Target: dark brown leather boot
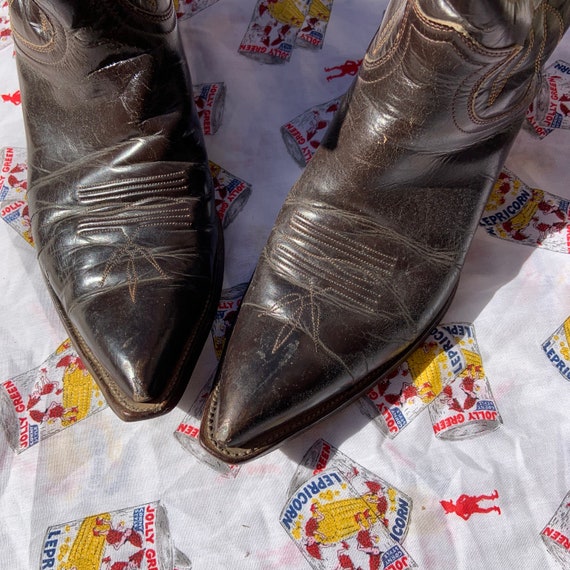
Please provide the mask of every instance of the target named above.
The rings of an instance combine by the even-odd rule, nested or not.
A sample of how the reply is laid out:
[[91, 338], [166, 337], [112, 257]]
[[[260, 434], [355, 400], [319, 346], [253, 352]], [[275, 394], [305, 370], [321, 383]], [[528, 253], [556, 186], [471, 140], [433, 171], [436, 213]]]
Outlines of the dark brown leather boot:
[[219, 297], [223, 260], [222, 238], [215, 213], [210, 175], [200, 128], [193, 105], [190, 81], [178, 34], [171, 0], [12, 0], [11, 11], [27, 135], [30, 172], [28, 199], [35, 245], [48, 288], [73, 343], [103, 391], [111, 408], [124, 420], [144, 419], [169, 411], [181, 397], [209, 331]]
[[523, 0], [401, 0], [390, 3], [383, 24], [370, 45], [359, 74], [325, 139], [287, 199], [277, 219], [244, 301], [215, 388], [206, 407], [201, 434], [203, 445], [220, 459], [234, 463], [257, 457], [358, 397], [411, 352], [443, 315], [452, 298], [466, 254], [488, 196], [539, 83], [538, 71], [564, 33], [570, 18], [570, 2]]

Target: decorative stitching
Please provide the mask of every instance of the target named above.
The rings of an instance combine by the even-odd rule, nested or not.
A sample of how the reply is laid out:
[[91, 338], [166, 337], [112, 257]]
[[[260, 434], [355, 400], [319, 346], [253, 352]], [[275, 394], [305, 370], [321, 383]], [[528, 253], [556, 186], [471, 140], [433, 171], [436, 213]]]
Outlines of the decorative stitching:
[[363, 62], [363, 67], [370, 63], [372, 68], [374, 68], [382, 65], [391, 58], [392, 54], [398, 49], [401, 39], [404, 34], [406, 28], [405, 24], [409, 18], [410, 6], [408, 3], [400, 20], [397, 12], [393, 17], [386, 25], [387, 26], [381, 28], [381, 32], [374, 45], [369, 51], [372, 52], [377, 52], [382, 48], [391, 36], [393, 29], [399, 21], [400, 21], [400, 25], [395, 37], [393, 46], [379, 59], [372, 60], [368, 53], [365, 56]]
[[[187, 177], [184, 171], [172, 173], [160, 175], [126, 179], [92, 185], [79, 185], [77, 195], [80, 202], [88, 204], [115, 201], [128, 198], [150, 194], [154, 195], [166, 192], [172, 193], [177, 191], [181, 194], [187, 190]], [[190, 200], [194, 200], [199, 199], [194, 197], [189, 197]]]
[[[142, 227], [161, 225], [165, 223], [178, 224], [186, 226], [193, 221], [193, 209], [189, 207], [187, 199], [178, 199], [173, 198], [163, 205], [145, 205], [144, 201], [139, 201], [123, 205], [110, 213], [100, 214], [101, 206], [95, 209], [91, 209], [88, 213], [96, 217], [80, 221], [77, 230], [78, 234], [105, 231], [110, 229], [136, 225]], [[197, 201], [197, 198], [191, 201]]]
[[[364, 263], [376, 271], [381, 270], [391, 275], [396, 258], [387, 254], [378, 251], [354, 239], [344, 236], [344, 241], [339, 239], [337, 234], [332, 231], [329, 226], [315, 221], [300, 212], [296, 212], [293, 216], [290, 223], [292, 227], [296, 228], [306, 238], [311, 239], [318, 235], [321, 240], [334, 250], [343, 253], [348, 253], [357, 257]], [[347, 251], [347, 244], [352, 245], [354, 249]], [[378, 262], [380, 266], [373, 263], [374, 261]], [[317, 232], [315, 235], [310, 232]], [[381, 268], [382, 264], [386, 268]]]
[[[299, 329], [308, 333], [314, 344], [315, 352], [317, 352], [319, 343], [320, 319], [320, 309], [314, 297], [314, 288], [311, 284], [307, 293], [293, 293], [287, 294], [274, 303], [271, 307], [259, 313], [258, 317], [268, 316], [273, 317], [280, 315], [282, 310], [286, 309], [293, 310], [288, 319], [277, 333], [271, 354], [274, 354], [285, 344], [295, 330]], [[309, 328], [303, 325], [302, 320], [305, 315], [307, 307], [309, 310]]]
[[138, 229], [133, 236], [129, 236], [123, 230], [122, 232], [125, 239], [125, 243], [116, 249], [116, 250], [106, 263], [100, 283], [100, 288], [104, 287], [105, 283], [111, 272], [125, 257], [126, 259], [126, 273], [130, 297], [134, 304], [136, 301], [136, 294], [139, 277], [136, 268], [136, 255], [141, 256], [152, 266], [163, 279], [168, 279], [168, 275], [164, 271], [148, 248], [136, 244], [134, 240], [138, 232]]
[[[492, 106], [493, 104], [502, 92], [507, 82], [518, 70], [529, 56], [534, 45], [534, 30], [531, 30], [528, 45], [525, 53], [521, 55], [518, 62], [506, 76], [500, 81], [500, 74], [492, 84], [490, 96], [489, 94], [488, 106]], [[513, 59], [516, 54], [513, 53]]]
[[111, 182], [103, 182], [98, 184], [88, 185], [78, 185], [77, 188], [81, 190], [86, 190], [110, 187], [121, 186], [125, 184], [133, 184], [164, 180], [174, 178], [185, 178], [186, 172], [185, 170], [157, 175], [151, 175], [118, 180]]
[[424, 341], [425, 337], [446, 311], [453, 297], [453, 292], [431, 323], [416, 340], [414, 344], [408, 347], [379, 369], [371, 371], [358, 382], [347, 393], [341, 393], [293, 421], [288, 423], [283, 427], [272, 432], [270, 441], [262, 446], [256, 446], [238, 451], [239, 448], [229, 448], [218, 443], [213, 437], [214, 426], [219, 394], [220, 382], [218, 382], [211, 394], [208, 406], [208, 412], [204, 422], [207, 435], [207, 443], [215, 448], [223, 457], [241, 459], [262, 453], [280, 441], [283, 435], [292, 435], [299, 429], [306, 429], [312, 425], [313, 421], [323, 418], [333, 410], [338, 409], [339, 405], [347, 404], [366, 387], [377, 381], [384, 374], [395, 367]]
[[[213, 279], [215, 285], [209, 290], [208, 297], [198, 320], [198, 326], [192, 335], [187, 341], [184, 351], [179, 360], [171, 378], [167, 379], [167, 384], [163, 400], [157, 404], [136, 403], [126, 397], [98, 361], [89, 347], [69, 319], [58, 297], [48, 283], [48, 289], [53, 300], [57, 311], [69, 332], [73, 343], [79, 350], [86, 363], [97, 371], [94, 375], [102, 380], [102, 388], [105, 394], [109, 393], [126, 409], [137, 414], [139, 418], [149, 417], [163, 412], [169, 399], [177, 385], [175, 381], [178, 377], [192, 348], [196, 351], [195, 339], [200, 338], [204, 339], [210, 329], [210, 322], [203, 319], [214, 310], [218, 302], [218, 296], [222, 283], [223, 237], [221, 226], [218, 222], [219, 237], [215, 257]], [[197, 352], [192, 357], [197, 358], [201, 352]], [[109, 402], [112, 407], [113, 401]], [[198, 346], [202, 347], [203, 342]]]
[[[499, 121], [508, 116], [516, 116], [526, 108], [530, 102], [528, 94], [532, 86], [532, 82], [528, 82], [525, 92], [521, 95], [520, 102], [516, 105], [512, 106], [507, 110], [487, 119], [482, 118], [475, 112], [475, 103], [483, 84], [497, 68], [506, 67], [510, 58], [495, 66], [477, 82], [471, 91], [468, 109], [469, 118], [474, 124], [485, 125]], [[564, 24], [560, 13], [546, 2], [542, 2], [535, 10], [535, 20], [540, 12], [542, 13], [543, 36], [540, 45], [539, 50], [534, 63], [535, 74], [538, 75], [541, 71], [548, 35], [548, 24], [546, 15], [546, 11], [549, 10], [557, 17], [558, 22], [561, 27], [559, 35], [563, 32]], [[497, 93], [491, 92], [489, 99], [488, 106], [494, 104], [508, 80], [523, 64], [530, 57], [535, 40], [535, 36], [534, 29], [531, 29], [529, 35], [529, 45], [524, 54], [522, 54], [518, 63], [504, 78], [501, 83], [501, 90]], [[463, 131], [456, 121], [455, 111], [453, 114], [455, 123], [458, 128]], [[495, 86], [499, 80], [497, 77], [493, 85]], [[519, 53], [523, 49], [519, 48]]]
[[368, 315], [375, 310], [378, 302], [379, 288], [384, 288], [384, 282], [391, 277], [397, 258], [379, 252], [347, 236], [338, 237], [327, 227], [296, 212], [289, 222], [290, 233], [284, 236], [268, 256], [268, 260], [280, 274], [285, 272], [288, 277], [293, 273], [301, 276], [305, 283], [322, 284], [316, 291], [321, 296], [325, 296], [335, 303], [342, 299], [343, 303]]
[[[39, 53], [46, 53], [52, 50], [55, 42], [55, 28], [43, 11], [40, 14], [42, 32], [48, 32], [48, 25], [51, 29], [51, 36], [48, 42], [42, 45], [34, 44], [25, 38], [12, 26], [11, 26], [13, 34], [17, 38], [19, 43], [21, 43], [30, 49]], [[9, 8], [11, 11], [14, 0], [9, 0]]]
[[[146, 187], [126, 187], [122, 190], [118, 190], [114, 192], [86, 194], [86, 195], [78, 193], [78, 197], [80, 201], [86, 204], [91, 204], [99, 202], [104, 202], [113, 199], [117, 200], [123, 198], [131, 198], [135, 196], [143, 196], [149, 193], [154, 196], [160, 193], [178, 191], [181, 193], [188, 189], [186, 185], [170, 186], [166, 186], [156, 183], [158, 184], [151, 184]], [[125, 192], [124, 190], [133, 190]]]
[[459, 37], [464, 42], [469, 45], [469, 49], [473, 50], [482, 55], [493, 57], [503, 57], [509, 55], [512, 50], [507, 48], [503, 50], [491, 49], [487, 48], [479, 43], [469, 36], [466, 32], [462, 34], [457, 32], [455, 28], [451, 26], [447, 26], [438, 23], [432, 20], [422, 11], [418, 4], [418, 0], [414, 0], [414, 13], [424, 24], [436, 30], [450, 33]]
[[545, 10], [551, 11], [557, 19], [559, 24], [558, 43], [564, 35], [565, 23], [563, 18], [561, 12], [546, 2], [543, 2]]
[[[287, 251], [281, 250], [281, 253], [286, 256], [289, 254], [290, 258], [288, 263], [290, 270], [299, 274], [305, 281], [315, 277], [320, 272], [320, 281], [327, 280], [327, 286], [322, 286], [319, 291], [319, 295], [328, 297], [338, 302], [337, 296], [342, 298], [351, 308], [358, 309], [368, 315], [374, 313], [374, 309], [378, 301], [378, 297], [373, 295], [373, 291], [366, 289], [364, 285], [366, 283], [363, 279], [363, 284], [359, 284], [353, 279], [347, 276], [340, 264], [336, 263], [329, 259], [334, 268], [338, 270], [338, 273], [333, 270], [329, 270], [318, 264], [319, 258], [304, 251], [304, 256], [315, 257], [317, 261], [310, 261], [300, 255], [296, 254], [292, 250]], [[280, 257], [277, 263], [287, 264], [286, 260]], [[359, 294], [354, 289], [360, 289], [363, 293]], [[348, 285], [338, 279], [341, 277]], [[365, 293], [369, 293], [368, 297]]]

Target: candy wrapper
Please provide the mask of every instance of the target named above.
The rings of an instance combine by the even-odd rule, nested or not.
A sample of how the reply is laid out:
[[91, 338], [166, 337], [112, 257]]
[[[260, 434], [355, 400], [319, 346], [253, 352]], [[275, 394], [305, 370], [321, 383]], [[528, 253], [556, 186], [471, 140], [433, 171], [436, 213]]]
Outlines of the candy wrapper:
[[175, 431], [174, 436], [184, 449], [192, 454], [199, 460], [226, 477], [236, 477], [239, 471], [239, 466], [235, 465], [229, 465], [216, 458], [209, 453], [200, 445], [199, 441], [200, 425], [206, 401], [212, 389], [215, 377], [215, 370], [202, 389], [186, 415]]
[[221, 125], [222, 121], [225, 102], [225, 97], [226, 91], [224, 83], [211, 83], [207, 84], [198, 84], [193, 86], [193, 96], [203, 133], [206, 135], [211, 135], [215, 134]]
[[376, 515], [383, 524], [385, 529], [396, 542], [403, 542], [408, 531], [411, 518], [412, 502], [410, 497], [376, 475], [355, 462], [326, 441], [319, 439], [311, 447], [304, 456], [291, 480], [287, 496], [294, 497], [297, 489], [304, 487], [311, 478], [325, 470], [332, 469], [338, 471], [351, 486], [359, 496], [366, 496], [367, 500], [374, 503]]
[[216, 3], [219, 0], [174, 0], [174, 4], [176, 12], [178, 18], [183, 20], [192, 17], [192, 16]]
[[342, 97], [338, 97], [325, 103], [317, 105], [308, 109], [281, 127], [281, 133], [288, 151], [298, 164], [303, 168], [309, 162], [319, 146], [326, 131], [331, 121], [339, 107]]
[[27, 200], [21, 200], [7, 202], [3, 202], [0, 211], [0, 217], [32, 246], [33, 244], [33, 238], [31, 232], [31, 222]]
[[411, 354], [408, 359], [386, 377], [364, 397], [359, 402], [363, 413], [371, 418], [383, 433], [393, 438], [434, 401], [437, 397], [470, 363], [480, 364], [480, 356], [475, 352], [476, 344], [472, 327], [465, 324], [439, 325], [432, 330], [423, 345]]
[[542, 345], [543, 350], [547, 357], [553, 365], [566, 380], [570, 381], [570, 316], [564, 322]]
[[527, 113], [527, 129], [533, 132], [542, 139], [557, 128], [570, 129], [570, 64], [562, 60], [557, 60], [544, 69], [540, 88]]
[[527, 111], [526, 116], [526, 121], [523, 126], [524, 130], [533, 134], [540, 139], [543, 139], [555, 129], [545, 127], [539, 124], [536, 117], [535, 104], [534, 100], [530, 105]]
[[534, 105], [535, 117], [538, 124], [548, 129], [563, 128], [570, 128], [570, 64], [561, 60], [557, 60], [545, 69], [541, 87], [534, 101]]
[[382, 519], [383, 515], [378, 509], [378, 496], [373, 492], [362, 494], [357, 491], [346, 477], [337, 469], [328, 469], [313, 476], [295, 490], [283, 509], [280, 516], [282, 526], [314, 569], [323, 570], [334, 570], [338, 568], [375, 568], [386, 570], [413, 568], [417, 565], [400, 544], [389, 535]]
[[174, 570], [175, 560], [183, 563], [179, 568], [187, 567], [185, 556], [177, 556], [171, 540], [167, 514], [160, 502], [154, 502], [143, 505], [109, 512], [101, 513], [70, 522], [49, 527], [45, 536], [40, 569], [51, 568], [55, 570], [112, 570], [116, 568], [143, 570]]
[[541, 533], [541, 537], [548, 551], [559, 563], [562, 569], [566, 569], [570, 568], [570, 492], [568, 492], [556, 512]]
[[504, 168], [497, 180], [491, 193], [479, 224], [492, 236], [511, 241], [562, 253], [570, 253], [570, 201], [536, 188], [532, 188], [526, 184], [509, 169]]
[[223, 351], [231, 333], [232, 328], [236, 321], [239, 308], [242, 299], [248, 286], [247, 281], [230, 288], [222, 290], [221, 296], [215, 318], [212, 327], [212, 338], [217, 359], [221, 359]]
[[0, 159], [2, 164], [2, 168], [0, 174], [0, 202], [8, 201], [9, 202], [25, 199], [27, 188], [27, 158], [26, 149], [15, 147], [6, 147], [0, 150]]
[[0, 421], [11, 447], [19, 453], [45, 439], [107, 407], [106, 403], [98, 387], [72, 346], [70, 341], [66, 340], [39, 366], [25, 373], [0, 383]]
[[27, 174], [26, 149], [14, 147], [6, 147], [0, 150], [0, 159], [2, 163], [2, 168], [0, 174], [0, 217], [30, 244], [33, 245], [33, 240], [31, 232], [31, 223], [26, 196], [27, 188]]
[[429, 407], [433, 430], [436, 437], [443, 439], [454, 440], [469, 438], [496, 430], [503, 424], [492, 394], [490, 385], [481, 364], [468, 364], [467, 368], [450, 384], [444, 387], [442, 392]]
[[258, 0], [249, 25], [239, 47], [239, 53], [265, 63], [275, 64], [289, 61], [299, 31], [305, 20], [311, 0]]
[[220, 166], [210, 161], [209, 165], [213, 180], [216, 210], [224, 229], [229, 226], [245, 206], [250, 196], [252, 189], [250, 184], [228, 172]]
[[327, 26], [329, 21], [333, 4], [333, 0], [312, 0], [296, 40], [296, 46], [314, 49], [322, 49]]

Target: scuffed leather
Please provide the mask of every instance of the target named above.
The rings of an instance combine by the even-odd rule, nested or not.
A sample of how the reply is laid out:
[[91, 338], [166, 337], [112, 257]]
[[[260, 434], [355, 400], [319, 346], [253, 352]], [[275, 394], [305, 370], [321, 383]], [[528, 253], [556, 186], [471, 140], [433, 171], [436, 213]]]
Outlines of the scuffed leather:
[[[491, 188], [536, 91], [539, 70], [568, 26], [570, 2], [410, 0], [392, 2], [365, 56], [361, 70], [320, 147], [288, 197], [279, 214], [246, 295], [213, 392], [206, 406], [201, 433], [202, 444], [212, 453], [230, 464], [247, 460], [268, 451], [359, 396], [410, 353], [444, 313], [454, 293], [465, 257]], [[519, 37], [523, 43], [503, 43]], [[460, 11], [469, 3], [469, 14]]]
[[77, 350], [101, 387], [111, 407], [122, 419], [131, 420], [155, 416], [171, 409], [181, 397], [210, 328], [219, 294], [223, 262], [222, 241], [215, 213], [211, 180], [200, 127], [193, 104], [191, 86], [170, 0], [13, 0], [10, 7], [28, 144], [29, 172], [28, 202], [38, 260], [55, 303]]

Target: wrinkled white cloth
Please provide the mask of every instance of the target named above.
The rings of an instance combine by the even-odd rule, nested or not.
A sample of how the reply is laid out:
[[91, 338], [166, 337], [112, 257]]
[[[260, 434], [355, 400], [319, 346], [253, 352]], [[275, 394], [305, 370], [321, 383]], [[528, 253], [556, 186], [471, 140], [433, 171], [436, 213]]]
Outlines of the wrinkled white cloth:
[[[427, 409], [393, 439], [383, 434], [356, 403], [261, 459], [243, 465], [235, 477], [224, 476], [188, 452], [174, 435], [217, 362], [210, 340], [179, 407], [165, 417], [134, 424], [121, 423], [107, 407], [17, 454], [0, 431], [0, 567], [12, 570], [44, 569], [47, 528], [106, 512], [113, 512], [159, 501], [167, 515], [170, 539], [196, 569], [309, 569], [309, 560], [281, 525], [281, 511], [289, 501], [291, 481], [306, 451], [321, 437], [356, 463], [412, 498], [410, 523], [403, 545], [418, 567], [427, 570], [459, 569], [558, 570], [569, 567], [550, 552], [540, 535], [570, 491], [570, 382], [542, 346], [562, 326], [570, 314], [570, 256], [563, 252], [491, 236], [480, 226], [469, 252], [458, 291], [443, 322], [472, 324], [480, 354], [503, 423], [496, 430], [456, 441], [435, 438]], [[294, 47], [289, 62], [278, 65], [261, 63], [237, 52], [256, 7], [256, 0], [222, 0], [178, 22], [194, 83], [224, 82], [227, 94], [220, 128], [205, 138], [210, 159], [252, 187], [250, 198], [225, 231], [227, 265], [224, 288], [248, 281], [282, 202], [302, 170], [285, 146], [280, 127], [310, 108], [344, 94], [351, 82], [350, 74], [328, 80], [325, 69], [360, 60], [380, 22], [386, 3], [373, 0], [335, 0], [321, 50]], [[41, 366], [66, 338], [36, 266], [34, 249], [7, 223], [0, 222], [1, 255], [0, 384]], [[567, 213], [570, 131], [559, 127], [541, 140], [525, 129], [519, 135], [506, 165], [531, 188], [539, 188]], [[10, 36], [0, 36], [0, 147], [26, 147], [21, 108], [17, 103], [18, 83]], [[494, 494], [498, 498], [479, 501], [481, 507], [496, 506], [501, 510], [473, 514], [467, 520], [445, 511], [440, 501]], [[570, 62], [570, 36], [566, 36], [551, 59]], [[6, 29], [7, 5], [0, 11], [0, 26]], [[563, 532], [558, 529], [558, 544], [564, 549]], [[147, 555], [140, 568], [153, 568]], [[117, 561], [121, 551], [107, 546]], [[320, 567], [335, 568], [331, 561]]]

